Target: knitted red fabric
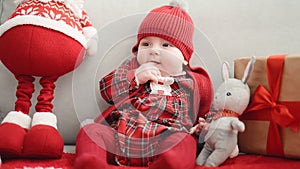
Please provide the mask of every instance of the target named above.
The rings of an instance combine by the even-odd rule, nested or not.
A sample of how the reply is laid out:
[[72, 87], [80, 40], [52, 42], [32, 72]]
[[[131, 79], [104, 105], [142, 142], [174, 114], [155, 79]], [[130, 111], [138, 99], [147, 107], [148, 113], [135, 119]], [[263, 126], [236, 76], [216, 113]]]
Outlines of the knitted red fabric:
[[192, 41], [193, 37], [194, 29], [194, 25], [192, 20], [190, 16], [183, 10], [178, 6], [174, 7], [169, 5], [156, 8], [149, 12], [149, 14], [145, 17], [140, 26], [138, 31], [137, 42], [132, 49], [133, 53], [137, 53], [139, 43], [142, 38], [149, 36], [154, 36], [162, 38], [170, 42], [182, 51], [186, 61], [187, 59], [188, 63], [190, 59], [194, 50]]

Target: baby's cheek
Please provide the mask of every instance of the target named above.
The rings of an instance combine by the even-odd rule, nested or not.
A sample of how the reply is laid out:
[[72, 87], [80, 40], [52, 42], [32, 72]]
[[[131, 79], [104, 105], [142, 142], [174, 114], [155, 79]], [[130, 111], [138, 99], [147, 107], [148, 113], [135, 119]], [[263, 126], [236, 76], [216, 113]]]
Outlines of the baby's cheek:
[[138, 51], [136, 58], [137, 56], [137, 60], [140, 65], [146, 63], [147, 57], [145, 54], [146, 53], [142, 51]]
[[183, 68], [182, 69], [182, 64], [177, 62], [173, 60], [174, 61], [170, 61], [166, 63], [164, 67], [168, 70], [168, 73], [172, 74], [176, 74], [182, 72]]

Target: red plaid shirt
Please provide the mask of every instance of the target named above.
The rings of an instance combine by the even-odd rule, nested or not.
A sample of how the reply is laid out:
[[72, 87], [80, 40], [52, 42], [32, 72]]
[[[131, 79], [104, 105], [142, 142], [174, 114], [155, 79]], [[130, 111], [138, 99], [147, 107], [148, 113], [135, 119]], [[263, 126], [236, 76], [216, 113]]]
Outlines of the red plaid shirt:
[[175, 78], [175, 82], [171, 85], [172, 91], [170, 96], [155, 94], [150, 94], [151, 91], [149, 82], [143, 85], [137, 86], [134, 77], [134, 70], [139, 67], [136, 58], [127, 60], [117, 69], [113, 71], [101, 79], [100, 84], [100, 89], [102, 97], [109, 103], [115, 105], [110, 109], [105, 121], [117, 131], [116, 142], [122, 156], [118, 158], [119, 163], [123, 164], [130, 165], [130, 158], [140, 158], [140, 165], [145, 166], [150, 161], [152, 161], [156, 151], [159, 146], [159, 141], [165, 136], [171, 132], [187, 132], [195, 122], [191, 120], [193, 115], [193, 110], [188, 109], [192, 107], [193, 89], [194, 83], [192, 79], [186, 75], [179, 76]]

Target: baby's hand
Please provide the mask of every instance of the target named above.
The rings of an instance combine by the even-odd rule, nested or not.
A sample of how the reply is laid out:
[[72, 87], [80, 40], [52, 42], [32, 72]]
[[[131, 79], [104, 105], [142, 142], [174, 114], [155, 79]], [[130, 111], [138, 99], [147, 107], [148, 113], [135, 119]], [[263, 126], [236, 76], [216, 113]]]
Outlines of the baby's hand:
[[158, 81], [163, 83], [165, 85], [170, 85], [174, 83], [174, 78], [172, 77], [158, 77]]
[[146, 63], [141, 65], [140, 67], [136, 69], [135, 74], [135, 76], [137, 84], [143, 84], [150, 80], [151, 81], [155, 83], [158, 83], [158, 78], [161, 76], [160, 71], [156, 66], [155, 68], [155, 64], [150, 62], [151, 63]]
[[199, 136], [206, 123], [204, 118], [199, 117], [198, 122], [198, 124], [191, 128], [189, 133], [191, 134], [195, 134], [195, 135]]

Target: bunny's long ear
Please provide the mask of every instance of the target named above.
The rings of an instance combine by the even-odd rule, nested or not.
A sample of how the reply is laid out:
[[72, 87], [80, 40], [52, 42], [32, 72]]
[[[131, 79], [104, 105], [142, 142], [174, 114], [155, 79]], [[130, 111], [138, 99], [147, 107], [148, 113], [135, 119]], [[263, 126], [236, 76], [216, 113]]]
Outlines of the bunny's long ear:
[[229, 63], [227, 62], [223, 62], [222, 69], [222, 73], [223, 81], [225, 81], [229, 79], [230, 77], [230, 70]]
[[244, 74], [242, 78], [242, 81], [245, 85], [246, 83], [250, 77], [251, 74], [253, 70], [255, 61], [256, 61], [256, 57], [254, 56], [252, 56], [247, 65], [245, 69]]

